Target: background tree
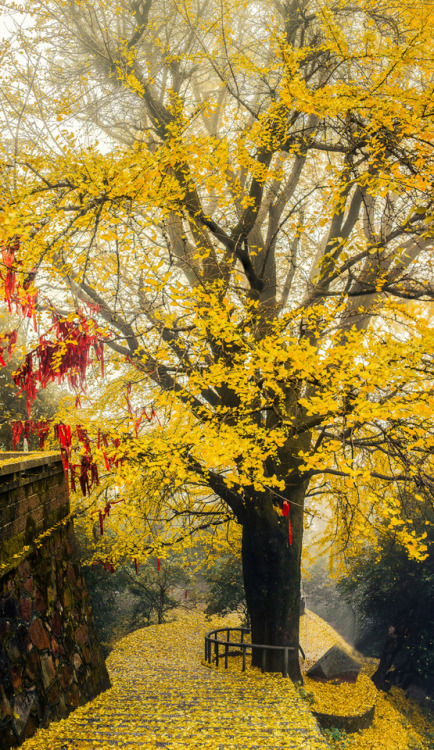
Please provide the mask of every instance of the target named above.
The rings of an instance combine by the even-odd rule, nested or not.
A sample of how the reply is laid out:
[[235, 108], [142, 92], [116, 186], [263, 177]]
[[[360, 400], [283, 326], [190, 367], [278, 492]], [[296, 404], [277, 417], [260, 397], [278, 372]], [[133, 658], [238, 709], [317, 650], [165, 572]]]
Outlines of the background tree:
[[[187, 587], [190, 581], [189, 577], [183, 568], [175, 562], [165, 561], [159, 571], [149, 565], [135, 576], [128, 570], [127, 584], [130, 591], [135, 595], [137, 600], [134, 610], [134, 620], [139, 623], [144, 616], [149, 618], [148, 612], [155, 614], [158, 624], [164, 623], [167, 612], [180, 605], [180, 601], [187, 601], [183, 596], [188, 592]], [[178, 597], [173, 596], [176, 588], [178, 592]]]
[[[140, 566], [137, 574], [129, 561], [108, 570], [104, 560], [96, 564], [83, 566], [92, 602], [92, 610], [100, 633], [103, 646], [107, 654], [111, 650], [113, 643], [135, 629], [147, 626], [153, 622], [164, 623], [167, 615], [173, 608], [183, 605], [190, 606], [190, 600], [184, 596], [191, 579], [181, 566], [169, 561], [162, 564], [159, 572], [151, 562], [145, 566]], [[82, 539], [82, 552], [86, 550], [88, 542]]]
[[[356, 647], [370, 656], [381, 657], [379, 666], [372, 678], [378, 688], [390, 688], [392, 683], [406, 688], [413, 682], [418, 681], [425, 685], [432, 695], [434, 691], [434, 652], [433, 645], [434, 623], [434, 570], [432, 553], [422, 562], [410, 560], [394, 535], [389, 529], [375, 547], [369, 547], [350, 562], [348, 574], [338, 584], [338, 589], [357, 614], [357, 632]], [[426, 506], [417, 513], [411, 513], [418, 527], [430, 525], [429, 538], [432, 545], [432, 509]]]
[[[364, 0], [360, 4], [289, 0], [258, 3], [161, 0], [49, 1], [29, 3], [31, 17], [3, 52], [3, 168], [1, 230], [5, 243], [20, 234], [21, 257], [47, 291], [38, 304], [41, 325], [49, 325], [49, 311], [83, 327], [78, 308], [96, 321], [89, 325], [110, 352], [105, 384], [90, 382], [81, 414], [66, 414], [70, 423], [79, 422], [96, 442], [100, 425], [115, 443], [106, 459], [117, 471], [105, 480], [126, 500], [109, 520], [119, 519], [119, 548], [134, 553], [150, 554], [171, 545], [183, 549], [196, 532], [234, 522], [241, 526], [244, 583], [254, 642], [295, 645], [289, 675], [300, 678], [297, 656], [303, 516], [327, 505], [338, 549], [367, 542], [377, 524], [400, 522], [402, 493], [414, 490], [432, 498], [432, 328], [421, 314], [410, 314], [402, 300], [432, 301], [433, 10], [429, 3]], [[414, 558], [425, 555], [424, 539], [404, 519], [399, 539]], [[153, 408], [162, 424], [144, 419], [142, 407]], [[268, 670], [280, 669], [280, 660], [269, 655]]]
[[231, 554], [220, 559], [214, 567], [205, 574], [205, 580], [209, 586], [206, 596], [206, 605], [205, 614], [210, 615], [216, 614], [223, 615], [237, 611], [242, 613], [246, 626], [249, 626], [247, 605], [244, 592], [242, 564], [239, 556]]

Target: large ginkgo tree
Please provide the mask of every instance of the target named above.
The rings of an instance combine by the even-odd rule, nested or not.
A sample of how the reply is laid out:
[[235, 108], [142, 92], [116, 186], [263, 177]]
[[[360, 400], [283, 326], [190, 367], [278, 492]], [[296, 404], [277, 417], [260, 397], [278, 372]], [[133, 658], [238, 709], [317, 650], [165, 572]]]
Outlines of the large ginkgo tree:
[[[434, 8], [428, 1], [318, 0], [34, 0], [22, 3], [2, 52], [2, 170], [0, 223], [5, 301], [36, 320], [35, 343], [14, 379], [29, 401], [54, 376], [68, 380], [76, 401], [57, 429], [66, 463], [86, 495], [89, 524], [100, 520], [99, 544], [113, 544], [113, 553], [138, 559], [194, 544], [195, 534], [232, 523], [241, 528], [245, 592], [256, 644], [291, 645], [290, 677], [299, 679], [298, 644], [301, 552], [305, 520], [323, 512], [328, 524], [323, 534], [339, 553], [364, 544], [373, 529], [391, 530], [415, 559], [428, 555], [426, 534], [412, 531], [416, 502], [409, 513], [405, 497], [419, 498], [422, 509], [433, 499], [433, 332], [430, 306], [433, 295], [434, 177]], [[91, 508], [87, 496], [98, 465], [101, 485]], [[281, 652], [268, 650], [266, 669], [281, 669]], [[68, 428], [77, 425], [80, 455], [74, 460]], [[101, 512], [101, 496], [125, 501]], [[87, 368], [93, 346], [99, 362]], [[110, 523], [117, 536], [101, 535]], [[105, 356], [105, 378], [98, 372]]]

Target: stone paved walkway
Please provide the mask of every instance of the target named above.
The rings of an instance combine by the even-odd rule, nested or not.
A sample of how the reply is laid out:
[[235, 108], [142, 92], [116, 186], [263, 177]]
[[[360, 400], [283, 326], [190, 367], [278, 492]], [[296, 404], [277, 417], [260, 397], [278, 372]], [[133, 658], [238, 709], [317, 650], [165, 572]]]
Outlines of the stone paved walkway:
[[175, 622], [136, 631], [119, 642], [107, 660], [113, 687], [63, 720], [38, 733], [23, 745], [23, 750], [102, 750], [112, 748], [124, 748], [130, 750], [181, 750], [197, 748], [203, 750], [326, 750], [326, 745], [306, 704], [298, 695], [291, 682], [278, 675], [263, 675], [256, 669], [243, 674], [236, 669], [216, 671], [201, 664], [204, 633], [212, 627], [200, 614], [184, 614]]

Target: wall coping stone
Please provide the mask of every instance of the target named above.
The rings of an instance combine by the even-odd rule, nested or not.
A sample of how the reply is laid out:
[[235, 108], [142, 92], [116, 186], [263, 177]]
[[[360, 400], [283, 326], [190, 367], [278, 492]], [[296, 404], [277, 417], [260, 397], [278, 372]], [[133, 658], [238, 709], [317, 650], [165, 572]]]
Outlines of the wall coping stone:
[[61, 462], [61, 456], [60, 452], [38, 452], [0, 452], [0, 493], [1, 491], [1, 477], [12, 473], [16, 473], [38, 467]]

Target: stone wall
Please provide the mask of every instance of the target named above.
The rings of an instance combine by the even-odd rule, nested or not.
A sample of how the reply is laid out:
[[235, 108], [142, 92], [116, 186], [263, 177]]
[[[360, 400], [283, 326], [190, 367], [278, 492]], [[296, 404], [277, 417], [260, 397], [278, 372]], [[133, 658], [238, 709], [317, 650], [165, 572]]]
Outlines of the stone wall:
[[87, 588], [77, 560], [73, 527], [69, 512], [68, 490], [59, 454], [44, 455], [28, 454], [0, 454], [0, 748], [6, 750], [16, 746], [34, 733], [38, 727], [65, 716], [76, 707], [86, 702], [110, 685], [92, 615]]

